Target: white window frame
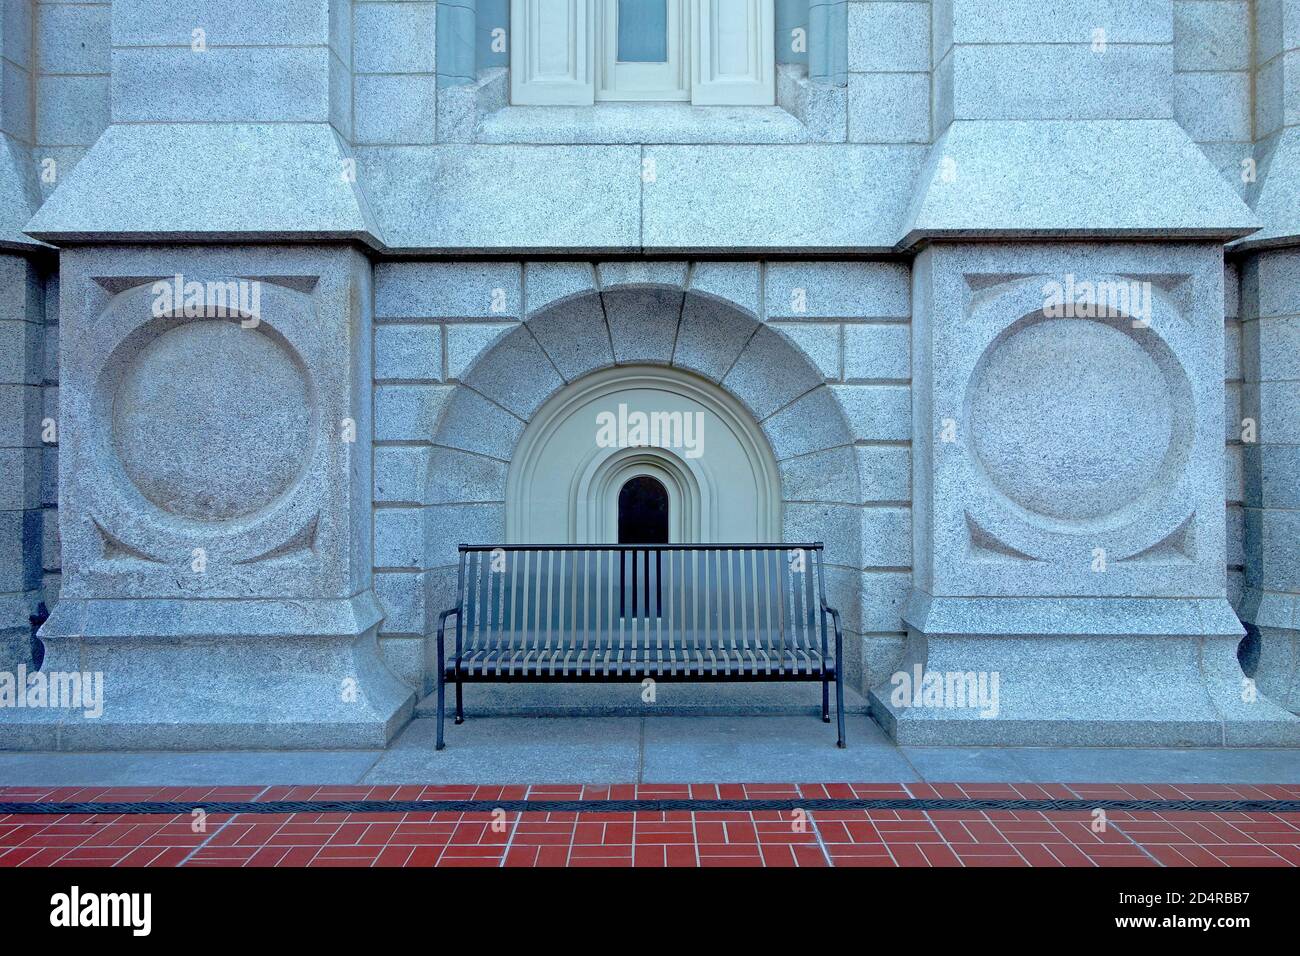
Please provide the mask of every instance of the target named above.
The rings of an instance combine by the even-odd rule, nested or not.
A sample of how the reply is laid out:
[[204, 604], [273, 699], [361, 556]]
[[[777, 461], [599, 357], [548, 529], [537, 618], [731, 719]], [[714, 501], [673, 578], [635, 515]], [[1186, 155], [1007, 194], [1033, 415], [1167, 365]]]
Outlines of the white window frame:
[[[616, 31], [611, 0], [511, 0], [510, 63], [511, 102], [516, 105], [588, 105], [607, 100], [687, 100], [696, 105], [773, 105], [775, 101], [774, 0], [670, 0], [670, 65], [647, 69], [641, 64], [617, 64], [613, 61]], [[674, 3], [679, 13], [671, 25]]]
[[596, 29], [598, 57], [598, 72], [594, 96], [597, 101], [689, 101], [691, 96], [690, 49], [690, 10], [693, 0], [667, 0], [668, 57], [666, 63], [621, 63], [617, 61], [617, 0], [596, 0]]

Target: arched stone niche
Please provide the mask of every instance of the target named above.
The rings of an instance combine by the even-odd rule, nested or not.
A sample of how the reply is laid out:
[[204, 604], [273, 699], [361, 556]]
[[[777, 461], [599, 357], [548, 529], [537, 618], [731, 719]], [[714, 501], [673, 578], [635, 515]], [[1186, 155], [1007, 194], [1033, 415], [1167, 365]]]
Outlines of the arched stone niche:
[[[733, 424], [739, 444], [746, 444], [765, 498], [755, 538], [825, 541], [829, 599], [855, 623], [861, 574], [861, 508], [853, 437], [840, 404], [802, 349], [734, 302], [663, 282], [597, 283], [588, 266], [589, 287], [560, 294], [536, 308], [479, 356], [449, 397], [435, 430], [429, 475], [426, 537], [432, 611], [449, 605], [459, 543], [484, 543], [531, 537], [518, 515], [510, 513], [511, 485], [526, 480], [535, 443], [529, 430], [548, 406], [591, 388], [668, 384], [675, 394], [690, 393]], [[572, 470], [574, 481], [608, 483], [610, 474], [634, 474], [637, 458], [648, 459], [678, 493], [688, 492], [699, 508], [717, 507], [710, 496], [726, 495], [719, 475], [709, 479], [684, 455], [653, 449], [622, 449]], [[827, 469], [835, 472], [836, 486], [850, 485], [854, 491], [833, 501], [810, 501], [810, 490]], [[592, 514], [583, 534], [574, 526], [570, 540], [607, 535], [609, 517]], [[709, 516], [692, 512], [688, 503], [684, 515], [695, 524], [694, 540], [717, 540], [706, 530]]]
[[643, 365], [608, 369], [591, 374], [563, 388], [539, 410], [526, 429], [509, 468], [506, 497], [506, 536], [511, 543], [611, 543], [617, 540], [617, 494], [625, 482], [639, 475], [654, 477], [668, 490], [670, 542], [775, 541], [781, 534], [780, 476], [767, 440], [743, 407], [714, 384], [671, 368]]

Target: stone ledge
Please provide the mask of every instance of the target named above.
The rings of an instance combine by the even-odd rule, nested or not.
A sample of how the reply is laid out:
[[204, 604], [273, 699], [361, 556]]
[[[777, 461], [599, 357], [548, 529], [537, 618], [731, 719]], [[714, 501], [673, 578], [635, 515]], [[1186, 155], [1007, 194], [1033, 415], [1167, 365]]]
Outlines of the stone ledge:
[[1090, 238], [1238, 238], [1256, 231], [1260, 223], [1185, 132], [1173, 120], [1003, 121], [954, 121], [931, 149], [898, 246], [909, 249], [925, 241], [943, 239]]
[[148, 240], [206, 242], [292, 239], [300, 242], [349, 240], [382, 249], [378, 225], [349, 169], [354, 169], [350, 152], [332, 128], [325, 123], [242, 124], [112, 124], [26, 226], [27, 235], [53, 243]]

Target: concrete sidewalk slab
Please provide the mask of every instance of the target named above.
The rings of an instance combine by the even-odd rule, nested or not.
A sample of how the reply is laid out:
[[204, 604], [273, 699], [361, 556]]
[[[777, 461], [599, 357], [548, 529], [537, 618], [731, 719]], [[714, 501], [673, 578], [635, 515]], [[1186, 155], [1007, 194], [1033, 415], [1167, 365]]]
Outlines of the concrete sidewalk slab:
[[461, 727], [447, 721], [447, 749], [434, 751], [434, 721], [415, 719], [387, 750], [76, 753], [0, 752], [0, 786], [161, 786], [309, 784], [474, 784], [751, 782], [1140, 783], [1205, 784], [1300, 783], [1300, 751], [1288, 749], [1204, 748], [1058, 748], [898, 747], [866, 716], [851, 714], [846, 721], [848, 749], [835, 748], [835, 728], [809, 715], [538, 718], [534, 717], [472, 717]]
[[639, 779], [641, 742], [641, 719], [637, 718], [471, 718], [458, 727], [448, 720], [446, 728], [446, 750], [435, 751], [436, 728], [433, 720], [415, 720], [361, 780], [374, 784], [422, 783], [581, 783], [632, 782]]

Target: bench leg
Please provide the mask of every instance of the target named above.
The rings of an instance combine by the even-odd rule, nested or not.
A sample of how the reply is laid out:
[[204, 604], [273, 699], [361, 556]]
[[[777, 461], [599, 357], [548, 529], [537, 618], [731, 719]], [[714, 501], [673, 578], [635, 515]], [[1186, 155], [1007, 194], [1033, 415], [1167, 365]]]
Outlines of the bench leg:
[[437, 687], [437, 700], [436, 750], [441, 750], [445, 748], [444, 731], [445, 699], [445, 679], [440, 662]]
[[826, 723], [830, 723], [829, 696], [829, 678], [824, 676], [822, 683], [822, 721]]
[[845, 733], [845, 715], [843, 686], [844, 672], [842, 634], [837, 615], [835, 615], [835, 674], [838, 732], [837, 747], [846, 748]]
[[835, 681], [835, 714], [840, 723], [840, 740], [836, 742], [836, 747], [844, 748], [849, 746], [844, 741], [844, 684], [841, 684], [838, 675]]
[[461, 680], [457, 680], [455, 686], [456, 708], [455, 724], [459, 725], [464, 723], [462, 684]]

